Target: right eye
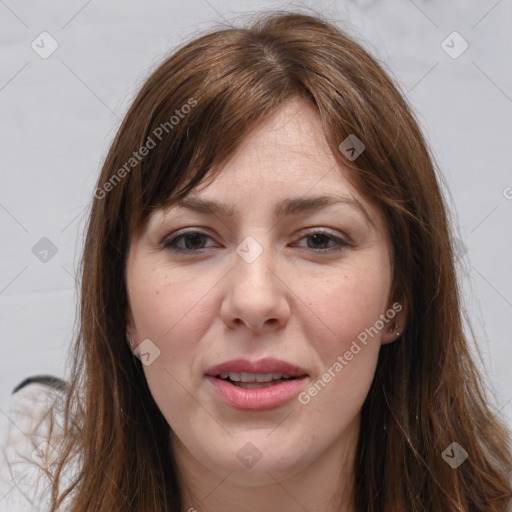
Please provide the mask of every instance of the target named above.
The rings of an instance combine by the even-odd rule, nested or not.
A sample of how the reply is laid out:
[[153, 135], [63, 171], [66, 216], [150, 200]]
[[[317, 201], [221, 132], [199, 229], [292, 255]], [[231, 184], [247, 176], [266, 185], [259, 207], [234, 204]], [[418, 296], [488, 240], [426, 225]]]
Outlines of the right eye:
[[[172, 251], [186, 253], [200, 253], [203, 248], [204, 250], [203, 243], [205, 238], [212, 238], [205, 233], [198, 231], [189, 231], [177, 235], [167, 240], [163, 243], [163, 247]], [[183, 242], [184, 247], [178, 243]]]

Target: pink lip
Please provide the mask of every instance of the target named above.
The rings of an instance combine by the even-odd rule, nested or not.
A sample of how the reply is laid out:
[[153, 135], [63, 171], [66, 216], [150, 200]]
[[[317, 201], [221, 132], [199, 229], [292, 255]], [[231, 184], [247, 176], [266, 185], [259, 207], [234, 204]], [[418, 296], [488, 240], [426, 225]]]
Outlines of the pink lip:
[[[275, 408], [287, 402], [299, 392], [308, 378], [307, 372], [303, 369], [290, 363], [272, 358], [268, 358], [255, 362], [243, 359], [234, 360], [211, 367], [206, 373], [206, 377], [213, 387], [215, 392], [223, 402], [232, 407], [243, 410], [261, 410]], [[276, 372], [290, 375], [298, 378], [276, 384], [270, 387], [248, 389], [239, 387], [224, 379], [216, 378], [219, 374], [224, 372], [271, 373]]]
[[237, 359], [229, 361], [213, 366], [206, 371], [206, 375], [215, 377], [224, 372], [243, 372], [260, 374], [277, 372], [275, 373], [281, 373], [296, 377], [307, 375], [307, 371], [305, 369], [284, 361], [272, 358], [265, 358], [258, 361], [250, 361], [246, 359]]
[[207, 380], [212, 384], [216, 392], [224, 403], [235, 408], [245, 410], [261, 410], [275, 408], [287, 402], [297, 394], [304, 384], [307, 377], [298, 378], [277, 384], [270, 387], [248, 389], [238, 387], [225, 380], [207, 375]]

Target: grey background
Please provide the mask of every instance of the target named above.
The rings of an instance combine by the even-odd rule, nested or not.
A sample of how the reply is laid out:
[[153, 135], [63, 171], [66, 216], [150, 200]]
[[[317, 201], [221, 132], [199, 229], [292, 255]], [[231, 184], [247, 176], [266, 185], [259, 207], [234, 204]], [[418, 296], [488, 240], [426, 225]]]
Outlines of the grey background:
[[[77, 298], [75, 275], [80, 256], [84, 225], [99, 169], [122, 117], [144, 79], [170, 50], [220, 21], [233, 21], [264, 8], [312, 8], [329, 16], [356, 37], [387, 66], [414, 108], [441, 170], [459, 241], [461, 284], [491, 392], [498, 407], [512, 426], [512, 272], [511, 268], [512, 242], [512, 61], [511, 0], [469, 1], [422, 0], [325, 1], [297, 3], [241, 0], [190, 0], [186, 2], [70, 1], [0, 0], [0, 225], [2, 236], [0, 247], [0, 331], [2, 355], [0, 359], [0, 420], [7, 421], [10, 390], [26, 376], [45, 373], [66, 377], [66, 357], [74, 332]], [[31, 47], [32, 42], [48, 52], [52, 40], [40, 33], [47, 31], [59, 48], [45, 60]], [[47, 254], [45, 263], [35, 256], [44, 236], [56, 247]], [[455, 59], [464, 42], [451, 32], [457, 31], [470, 46]]]

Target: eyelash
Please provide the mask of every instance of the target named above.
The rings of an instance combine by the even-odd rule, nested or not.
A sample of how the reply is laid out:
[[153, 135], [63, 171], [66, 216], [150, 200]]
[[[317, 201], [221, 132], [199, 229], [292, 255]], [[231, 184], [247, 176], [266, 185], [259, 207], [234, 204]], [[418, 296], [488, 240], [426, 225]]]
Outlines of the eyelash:
[[[211, 238], [209, 235], [200, 231], [190, 231], [180, 234], [163, 242], [163, 248], [179, 253], [190, 254], [194, 253], [199, 254], [206, 249], [186, 249], [178, 247], [175, 245], [178, 240], [183, 239], [188, 236], [198, 235]], [[323, 253], [338, 252], [352, 245], [349, 243], [334, 236], [329, 232], [324, 230], [316, 230], [302, 237], [300, 240], [306, 238], [310, 238], [316, 235], [323, 235], [336, 242], [337, 246], [338, 247], [325, 249], [309, 249], [314, 253]]]

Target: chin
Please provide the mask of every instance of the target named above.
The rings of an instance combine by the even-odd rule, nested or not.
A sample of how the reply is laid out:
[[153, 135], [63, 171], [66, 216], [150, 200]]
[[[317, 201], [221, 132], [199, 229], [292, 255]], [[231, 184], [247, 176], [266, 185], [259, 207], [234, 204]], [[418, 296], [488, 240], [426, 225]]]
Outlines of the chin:
[[[304, 469], [308, 465], [309, 459], [306, 454], [297, 452], [297, 447], [288, 449], [282, 443], [280, 447], [264, 442], [264, 436], [259, 443], [256, 436], [250, 436], [255, 442], [248, 441], [236, 442], [232, 448], [222, 450], [222, 456], [216, 457], [213, 453], [211, 461], [216, 467], [215, 471], [225, 474], [230, 471], [229, 480], [236, 484], [251, 487], [271, 484], [275, 484], [276, 480], [282, 481], [292, 477]], [[255, 447], [259, 444], [260, 448]]]

